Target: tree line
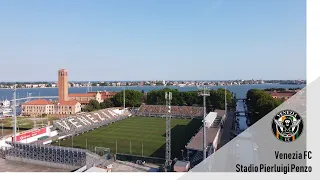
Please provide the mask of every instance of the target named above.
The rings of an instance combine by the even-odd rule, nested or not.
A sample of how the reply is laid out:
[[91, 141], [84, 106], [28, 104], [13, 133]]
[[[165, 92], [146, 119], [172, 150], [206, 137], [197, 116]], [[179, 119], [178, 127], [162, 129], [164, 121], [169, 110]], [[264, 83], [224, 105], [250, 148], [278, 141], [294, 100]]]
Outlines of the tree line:
[[[165, 105], [166, 101], [165, 100], [165, 92], [172, 92], [172, 98], [171, 105], [176, 106], [202, 106], [203, 102], [203, 98], [204, 97], [200, 96], [201, 91], [188, 91], [184, 92], [176, 89], [165, 88], [160, 90], [153, 90], [147, 93], [147, 95], [144, 94], [144, 91], [130, 90], [125, 90], [125, 103], [126, 107], [139, 107], [143, 103], [150, 105]], [[122, 92], [117, 93], [113, 98], [107, 99], [100, 103], [95, 100], [90, 100], [88, 105], [82, 110], [88, 112], [112, 107], [123, 107], [123, 95], [124, 91], [120, 91]], [[206, 98], [206, 104], [208, 108], [215, 109], [225, 109], [225, 90], [222, 88], [215, 90], [209, 90], [210, 96]], [[227, 105], [229, 108], [233, 108], [235, 104], [235, 99], [233, 93], [226, 89], [226, 95]]]
[[[83, 109], [82, 107], [82, 111], [89, 112], [101, 109], [109, 108], [114, 107], [122, 107], [123, 105], [124, 95], [124, 91], [122, 91], [118, 93], [112, 98], [108, 99], [104, 99], [104, 101], [100, 103], [96, 100], [90, 100], [88, 104]], [[135, 90], [126, 90], [125, 93], [125, 103], [126, 107], [136, 107], [140, 106], [143, 101], [144, 103], [144, 96], [143, 92]]]
[[256, 122], [274, 109], [282, 103], [283, 101], [279, 99], [276, 99], [272, 98], [271, 94], [266, 91], [267, 90], [256, 89], [252, 89], [247, 92], [246, 99], [248, 110], [249, 112], [249, 116], [251, 123], [252, 124]]
[[[153, 90], [148, 93], [146, 101], [146, 104], [153, 105], [164, 105], [165, 103], [165, 92], [172, 92], [172, 99], [171, 104], [175, 106], [192, 106], [196, 105], [201, 106], [203, 105], [203, 98], [204, 97], [200, 96], [201, 91], [179, 91], [176, 89], [163, 88], [165, 89], [157, 90]], [[206, 103], [207, 107], [214, 109], [225, 109], [225, 91], [222, 87], [217, 90], [210, 90], [209, 92], [210, 96], [206, 98]], [[234, 98], [232, 93], [228, 90], [226, 90], [226, 94], [227, 104], [228, 107], [234, 107]]]

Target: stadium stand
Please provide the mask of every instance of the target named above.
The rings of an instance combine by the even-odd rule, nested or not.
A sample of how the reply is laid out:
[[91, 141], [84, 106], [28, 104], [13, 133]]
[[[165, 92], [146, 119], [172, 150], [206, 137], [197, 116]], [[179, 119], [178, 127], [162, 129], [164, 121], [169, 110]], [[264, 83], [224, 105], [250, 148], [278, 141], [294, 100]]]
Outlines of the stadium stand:
[[[203, 109], [202, 107], [188, 106], [171, 106], [171, 115], [172, 117], [181, 118], [194, 118], [203, 116]], [[142, 104], [144, 105], [141, 105], [136, 115], [141, 116], [161, 116], [159, 117], [166, 115], [168, 110], [167, 110], [166, 106], [160, 105], [148, 105]]]
[[7, 142], [11, 147], [0, 151], [1, 158], [8, 160], [11, 162], [15, 162], [31, 164], [37, 165], [54, 168], [72, 170], [72, 171], [81, 168], [88, 169], [92, 167], [100, 165], [106, 166], [113, 162], [108, 160], [104, 157], [94, 153], [87, 150], [75, 148], [55, 146], [50, 145], [34, 144], [27, 144], [21, 143]]
[[126, 110], [120, 110], [116, 108], [110, 108], [101, 110], [95, 112], [81, 113], [54, 121], [53, 124], [54, 128], [59, 130], [60, 131], [59, 135], [67, 135], [78, 134], [86, 132], [92, 129], [93, 129], [115, 122], [124, 119], [130, 116], [130, 112]]
[[192, 168], [203, 160], [203, 128], [206, 128], [206, 145], [207, 153], [206, 151], [207, 156], [211, 155], [216, 147], [215, 140], [219, 135], [218, 135], [220, 130], [219, 130], [226, 117], [225, 110], [216, 109], [214, 112], [210, 112], [206, 117], [205, 119], [206, 123], [208, 121], [209, 126], [205, 126], [205, 127], [201, 126], [198, 131], [190, 140], [185, 147], [186, 147], [191, 165]]
[[5, 155], [7, 160], [11, 160], [25, 162], [33, 163], [46, 166], [57, 167], [69, 169], [75, 169], [84, 166], [86, 163], [86, 151], [84, 150], [74, 148], [60, 147], [47, 145], [27, 144], [19, 143], [5, 142], [12, 146], [12, 148], [8, 148]]

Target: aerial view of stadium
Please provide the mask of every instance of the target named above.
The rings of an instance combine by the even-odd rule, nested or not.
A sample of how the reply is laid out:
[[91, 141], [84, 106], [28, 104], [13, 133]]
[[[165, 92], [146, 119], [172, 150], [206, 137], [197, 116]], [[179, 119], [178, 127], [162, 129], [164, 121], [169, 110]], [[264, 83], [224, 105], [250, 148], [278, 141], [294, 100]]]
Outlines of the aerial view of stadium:
[[[1, 142], [1, 148], [0, 152], [5, 171], [11, 171], [15, 169], [21, 171], [100, 171], [94, 168], [99, 168], [105, 171], [114, 171], [118, 172], [125, 171], [174, 171], [174, 164], [181, 169], [175, 171], [186, 171], [191, 167], [202, 161], [204, 156], [212, 154], [218, 147], [218, 140], [222, 123], [226, 118], [225, 110], [214, 109], [209, 114], [204, 113], [207, 109], [200, 105], [202, 97], [206, 97], [209, 91], [185, 92], [196, 98], [192, 100], [182, 100], [187, 104], [193, 103], [194, 105], [174, 105], [170, 103], [180, 103], [173, 98], [179, 91], [168, 89], [150, 92], [147, 100], [138, 107], [130, 107], [132, 93], [142, 93], [137, 91], [130, 91], [119, 93], [123, 100], [121, 107], [110, 107], [91, 110], [86, 109], [97, 101], [92, 100], [80, 111], [73, 113], [77, 108], [78, 102], [71, 99], [66, 85], [68, 81], [68, 72], [62, 68], [58, 73], [58, 101], [54, 101], [42, 99], [28, 100], [22, 104], [21, 116], [17, 117], [14, 114], [12, 120], [2, 119], [2, 127], [6, 126]], [[30, 123], [32, 118], [28, 120], [28, 116], [34, 116], [41, 111], [45, 113], [47, 108], [47, 112], [55, 111], [59, 114], [46, 119], [33, 117], [34, 124]], [[232, 105], [233, 101], [230, 91], [223, 90], [225, 105]], [[205, 126], [207, 130], [206, 135], [205, 151], [203, 151], [202, 130]], [[151, 101], [153, 95], [158, 98], [154, 105]], [[165, 101], [165, 105], [157, 105], [161, 102], [158, 95]], [[20, 164], [21, 168], [10, 168], [13, 163], [15, 167]], [[45, 165], [48, 169], [44, 170], [40, 168]], [[229, 100], [226, 99], [227, 91]], [[104, 102], [110, 102], [107, 98]], [[229, 119], [234, 117], [230, 114]], [[82, 97], [85, 95], [76, 95]], [[12, 132], [9, 127], [13, 128]]]
[[[306, 86], [305, 73], [305, 19], [303, 1], [224, 1], [220, 0], [208, 1], [125, 1], [68, 1], [27, 1], [3, 1], [0, 5], [0, 17], [4, 17], [0, 31], [0, 56], [1, 62], [0, 92], [0, 172], [84, 172], [177, 172], [189, 172], [212, 160], [216, 154], [222, 162], [237, 162], [238, 154], [254, 154], [252, 161], [259, 160], [259, 148], [268, 143], [255, 142], [256, 134], [244, 133], [246, 136], [237, 141], [241, 133], [248, 130], [265, 116], [296, 95], [304, 94], [301, 90]], [[290, 126], [290, 118], [280, 118], [273, 124], [272, 135], [284, 140], [278, 129], [286, 119], [286, 128], [296, 128], [298, 121]], [[283, 67], [291, 67], [285, 73]], [[235, 146], [230, 147], [231, 141], [235, 142]], [[294, 134], [286, 130], [288, 136]], [[219, 152], [226, 152], [221, 157]], [[230, 148], [224, 151], [220, 148]]]
[[[21, 112], [19, 116], [14, 115], [1, 119], [2, 133], [0, 144], [0, 171], [28, 171], [62, 172], [66, 171], [89, 172], [156, 172], [162, 171], [169, 172], [186, 172], [201, 162], [207, 157], [211, 155], [238, 134], [245, 130], [249, 126], [247, 102], [251, 103], [245, 98], [237, 98], [227, 89], [210, 90], [205, 87], [195, 91], [180, 92], [176, 89], [165, 88], [151, 91], [146, 94], [135, 90], [123, 90], [108, 97], [106, 92], [88, 92], [84, 94], [70, 94], [68, 84], [68, 71], [62, 68], [58, 72], [58, 93], [57, 100], [48, 100], [37, 97], [16, 99], [16, 89], [14, 89], [12, 103], [16, 104], [18, 100], [28, 100], [21, 104]], [[274, 91], [264, 90], [248, 90], [248, 97], [255, 96], [255, 93], [262, 93], [276, 103], [280, 103], [287, 98], [295, 94], [296, 90], [286, 91], [281, 95], [282, 100], [278, 98], [272, 98]], [[17, 112], [17, 106], [13, 105], [13, 110]], [[251, 116], [252, 121], [256, 120], [255, 116]], [[6, 106], [6, 102], [2, 102], [2, 106]], [[283, 97], [282, 95], [291, 95]]]

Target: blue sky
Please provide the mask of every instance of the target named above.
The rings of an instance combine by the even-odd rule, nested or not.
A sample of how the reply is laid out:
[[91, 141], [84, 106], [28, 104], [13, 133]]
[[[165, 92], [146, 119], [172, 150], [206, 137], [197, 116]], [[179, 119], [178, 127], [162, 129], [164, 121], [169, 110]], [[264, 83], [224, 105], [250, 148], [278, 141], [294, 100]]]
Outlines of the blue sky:
[[95, 0], [55, 0], [47, 1], [33, 0], [27, 1], [13, 0], [11, 1], [0, 1], [0, 49], [1, 71], [0, 81], [24, 81], [57, 80], [57, 69], [63, 68], [69, 69], [69, 80], [168, 80], [172, 79], [191, 80], [261, 79], [306, 79], [306, 73], [306, 9], [305, 0], [203, 0], [199, 1], [191, 0]]

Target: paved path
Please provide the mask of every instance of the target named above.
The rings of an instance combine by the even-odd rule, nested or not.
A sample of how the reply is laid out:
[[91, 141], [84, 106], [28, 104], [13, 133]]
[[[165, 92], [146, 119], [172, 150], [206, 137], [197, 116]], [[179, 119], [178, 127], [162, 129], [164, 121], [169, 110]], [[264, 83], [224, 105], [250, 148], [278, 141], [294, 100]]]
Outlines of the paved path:
[[25, 163], [20, 162], [10, 161], [0, 158], [0, 172], [69, 172], [68, 170], [53, 168], [37, 165]]

